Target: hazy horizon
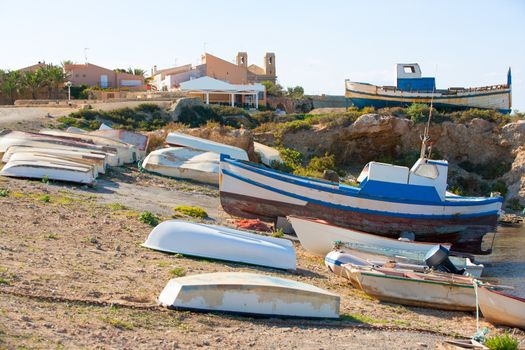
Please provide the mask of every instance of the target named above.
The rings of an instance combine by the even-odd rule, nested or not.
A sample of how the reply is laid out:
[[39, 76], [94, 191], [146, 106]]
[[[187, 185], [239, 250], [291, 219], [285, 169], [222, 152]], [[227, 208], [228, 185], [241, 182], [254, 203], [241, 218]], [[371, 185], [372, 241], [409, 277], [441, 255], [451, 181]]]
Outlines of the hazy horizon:
[[204, 51], [233, 62], [238, 51], [247, 51], [248, 63], [262, 65], [264, 52], [275, 52], [278, 81], [283, 87], [302, 85], [307, 94], [344, 94], [344, 80], [349, 79], [381, 85], [395, 85], [394, 67], [396, 63], [418, 62], [425, 76], [436, 76], [437, 88], [479, 86], [505, 83], [508, 66], [512, 67], [513, 81], [513, 109], [525, 111], [525, 48], [519, 44], [524, 36], [525, 2], [519, 0], [494, 2], [488, 1], [376, 1], [278, 2], [232, 1], [224, 2], [202, 1], [198, 3], [175, 1], [157, 1], [145, 4], [139, 1], [92, 1], [88, 3], [73, 3], [62, 0], [35, 3], [25, 0], [16, 1], [0, 0], [0, 9], [2, 13], [0, 69], [18, 69], [43, 60], [57, 64], [64, 60], [83, 62], [86, 47], [88, 62], [110, 68], [143, 68], [149, 72], [155, 64], [160, 69], [176, 65], [200, 63], [200, 56]]

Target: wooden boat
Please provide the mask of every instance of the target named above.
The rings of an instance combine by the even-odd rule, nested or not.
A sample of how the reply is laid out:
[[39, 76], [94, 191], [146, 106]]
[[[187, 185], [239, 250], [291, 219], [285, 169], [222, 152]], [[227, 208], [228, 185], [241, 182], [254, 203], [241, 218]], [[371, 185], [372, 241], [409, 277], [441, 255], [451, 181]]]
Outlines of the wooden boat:
[[48, 135], [63, 137], [69, 139], [78, 141], [91, 142], [96, 145], [111, 147], [116, 150], [118, 156], [123, 164], [136, 162], [139, 158], [136, 147], [133, 145], [128, 144], [119, 140], [112, 139], [105, 137], [96, 135], [92, 135], [88, 133], [72, 133], [64, 131], [52, 129], [48, 130], [45, 129], [40, 131], [41, 134]]
[[478, 286], [478, 301], [479, 307], [484, 317], [490, 322], [497, 325], [502, 325], [524, 329], [525, 329], [525, 299], [500, 292], [485, 286]]
[[[411, 261], [415, 264], [425, 265], [425, 255], [437, 243], [410, 241], [402, 239], [395, 239], [376, 235], [348, 228], [339, 227], [322, 220], [292, 216], [288, 218], [304, 249], [319, 255], [325, 255], [333, 249], [334, 243], [338, 241], [342, 243], [342, 249], [345, 251], [349, 249], [392, 259]], [[475, 264], [469, 257], [461, 257], [451, 256], [450, 259], [458, 268], [465, 268], [469, 274], [475, 277], [480, 277], [484, 266], [481, 264]], [[438, 243], [448, 249], [452, 248], [450, 243]]]
[[169, 220], [161, 223], [153, 229], [143, 246], [160, 251], [207, 258], [244, 263], [294, 271], [296, 267], [296, 258], [293, 244], [289, 240], [265, 236], [220, 226], [194, 223], [177, 220]]
[[93, 135], [102, 136], [109, 139], [118, 140], [127, 144], [135, 146], [137, 152], [137, 156], [140, 160], [145, 157], [149, 139], [148, 136], [142, 134], [137, 132], [133, 132], [128, 130], [110, 129], [101, 129], [97, 130], [88, 132], [89, 135]]
[[93, 184], [96, 176], [96, 171], [92, 165], [84, 164], [79, 162], [66, 160], [51, 156], [26, 153], [14, 153], [10, 159], [4, 166], [0, 172], [0, 175], [4, 176], [41, 179], [46, 177], [50, 180], [72, 182], [84, 184]]
[[7, 149], [2, 158], [3, 163], [7, 163], [12, 155], [16, 153], [32, 153], [44, 155], [57, 156], [65, 160], [69, 160], [73, 161], [77, 160], [81, 161], [85, 161], [95, 166], [97, 172], [101, 174], [105, 174], [106, 160], [106, 154], [99, 152], [91, 152], [87, 150], [83, 151], [76, 149], [65, 149], [36, 147], [20, 146], [12, 146]]
[[105, 153], [107, 157], [107, 164], [111, 166], [117, 166], [123, 164], [117, 154], [117, 150], [115, 148], [106, 146], [96, 145], [92, 142], [80, 141], [65, 137], [18, 131], [5, 130], [0, 132], [0, 153], [5, 153], [9, 147], [14, 146], [39, 147], [43, 148], [64, 149], [80, 151], [86, 151], [86, 150]]
[[187, 309], [191, 310], [236, 313], [253, 315], [316, 318], [339, 318], [340, 297], [329, 292], [311, 285], [291, 280], [270, 276], [250, 273], [234, 272], [220, 272], [187, 276], [170, 280], [158, 298], [159, 303], [163, 306], [174, 309]]
[[503, 199], [499, 197], [484, 198], [453, 196], [446, 194], [448, 162], [420, 158], [411, 169], [377, 162], [367, 164], [358, 179], [360, 183], [357, 187], [293, 175], [266, 168], [253, 163], [236, 160], [221, 154], [220, 171], [220, 200], [225, 211], [234, 216], [272, 220], [290, 215], [323, 219], [336, 225], [396, 238], [403, 232], [413, 232], [417, 241], [436, 242], [449, 242], [453, 244], [452, 250], [480, 254], [490, 253], [481, 249], [482, 238], [487, 232], [495, 230]]
[[476, 301], [472, 277], [468, 277], [450, 274], [428, 273], [421, 273], [408, 270], [388, 268], [377, 268], [361, 267], [353, 265], [343, 265], [343, 272], [347, 278], [368, 295], [382, 301], [412, 306], [433, 308], [446, 310], [473, 311], [476, 307]]
[[276, 149], [257, 142], [254, 142], [254, 152], [258, 154], [260, 157], [261, 162], [266, 165], [271, 166], [273, 162], [282, 163], [282, 158], [281, 160], [280, 152]]
[[166, 142], [171, 146], [181, 146], [203, 151], [212, 152], [219, 154], [224, 154], [229, 156], [232, 158], [242, 160], [248, 160], [248, 156], [245, 150], [240, 148], [224, 144], [201, 138], [177, 132], [172, 132], [167, 135]]
[[219, 154], [212, 152], [206, 152], [183, 147], [170, 147], [151, 152], [142, 162], [142, 167], [148, 171], [167, 176], [184, 179], [188, 179], [200, 182], [217, 185], [219, 181]]
[[346, 97], [350, 99], [353, 105], [359, 108], [371, 106], [377, 108], [401, 106], [408, 106], [413, 103], [433, 104], [433, 106], [451, 109], [464, 109], [468, 108], [487, 109], [493, 109], [503, 113], [511, 113], [511, 72], [509, 67], [506, 84], [469, 88], [456, 87], [445, 89], [435, 89], [435, 77], [421, 77], [421, 69], [417, 63], [397, 64], [397, 86], [378, 86], [370, 84], [346, 80]]

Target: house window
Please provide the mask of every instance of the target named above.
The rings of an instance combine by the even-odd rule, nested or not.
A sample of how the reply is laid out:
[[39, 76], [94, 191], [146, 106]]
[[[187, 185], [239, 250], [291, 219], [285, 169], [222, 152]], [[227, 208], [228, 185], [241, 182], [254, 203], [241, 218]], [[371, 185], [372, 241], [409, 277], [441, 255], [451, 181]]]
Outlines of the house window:
[[84, 79], [86, 76], [86, 74], [83, 74]]
[[403, 69], [404, 67], [404, 72], [407, 73], [415, 73], [415, 68], [412, 66], [404, 66]]
[[264, 98], [264, 92], [260, 91], [259, 93], [258, 91], [258, 98], [259, 100], [263, 100]]

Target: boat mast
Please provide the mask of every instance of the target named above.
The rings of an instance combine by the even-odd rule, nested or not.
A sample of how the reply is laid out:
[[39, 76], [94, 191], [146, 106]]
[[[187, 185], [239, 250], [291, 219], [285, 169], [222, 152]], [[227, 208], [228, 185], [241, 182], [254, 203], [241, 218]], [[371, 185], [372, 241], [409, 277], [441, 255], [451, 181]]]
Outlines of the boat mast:
[[[424, 130], [424, 134], [421, 138], [422, 142], [420, 153], [420, 158], [426, 158], [427, 146], [427, 144], [430, 140], [429, 131], [432, 115], [433, 105], [433, 101], [435, 89], [435, 84], [434, 86], [431, 95], [431, 101], [430, 106], [429, 117], [426, 125]], [[437, 72], [437, 67], [436, 70]]]

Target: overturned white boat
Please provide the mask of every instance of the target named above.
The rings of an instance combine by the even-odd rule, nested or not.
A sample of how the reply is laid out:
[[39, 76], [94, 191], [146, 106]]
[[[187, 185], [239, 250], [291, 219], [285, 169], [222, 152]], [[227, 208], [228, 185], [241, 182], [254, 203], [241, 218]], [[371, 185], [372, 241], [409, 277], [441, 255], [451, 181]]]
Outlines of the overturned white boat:
[[151, 152], [142, 162], [142, 166], [145, 170], [167, 176], [211, 184], [218, 184], [219, 180], [219, 154], [212, 152], [207, 152], [191, 149], [184, 147], [170, 147]]
[[260, 235], [220, 226], [194, 223], [177, 220], [171, 220], [163, 222], [154, 228], [143, 245], [148, 248], [165, 252], [237, 262], [289, 270], [296, 270], [296, 256], [292, 242], [288, 240]]
[[42, 148], [65, 149], [79, 151], [85, 151], [87, 150], [105, 153], [107, 158], [106, 160], [108, 165], [113, 166], [123, 165], [117, 154], [117, 150], [113, 147], [98, 145], [91, 142], [77, 140], [70, 138], [37, 133], [17, 131], [5, 130], [0, 132], [0, 153], [5, 153], [9, 147], [15, 146], [38, 147]]
[[40, 131], [41, 134], [62, 137], [67, 139], [85, 142], [90, 142], [96, 145], [104, 146], [113, 148], [116, 152], [122, 164], [132, 163], [138, 160], [139, 156], [135, 146], [118, 140], [96, 135], [92, 135], [88, 133], [79, 133], [50, 129], [45, 129]]
[[271, 166], [273, 162], [274, 163], [282, 163], [282, 159], [280, 155], [280, 152], [276, 149], [257, 142], [254, 142], [254, 150], [260, 157], [261, 162], [266, 165]]
[[232, 158], [242, 160], [248, 160], [248, 156], [245, 150], [240, 148], [228, 145], [205, 139], [177, 132], [172, 132], [167, 135], [166, 142], [171, 146], [182, 146], [187, 147], [198, 150], [212, 152], [219, 154], [223, 154], [227, 155]]
[[57, 157], [26, 153], [16, 153], [11, 156], [9, 161], [5, 164], [0, 173], [3, 176], [40, 179], [46, 178], [50, 180], [72, 182], [84, 184], [93, 184], [96, 177], [96, 169], [91, 165], [83, 163], [61, 159]]
[[12, 146], [7, 149], [2, 158], [2, 162], [7, 163], [13, 154], [24, 153], [29, 153], [42, 155], [57, 156], [62, 159], [72, 161], [77, 161], [93, 165], [98, 173], [103, 174], [105, 173], [105, 169], [107, 165], [106, 160], [106, 154], [99, 152], [92, 152], [88, 150], [83, 151], [79, 149], [69, 148], [62, 148], [64, 149], [56, 148], [34, 147], [26, 146]]
[[281, 316], [315, 318], [339, 318], [340, 297], [327, 291], [311, 285], [286, 279], [270, 276], [250, 273], [232, 272], [222, 272], [187, 276], [170, 280], [158, 298], [160, 304], [168, 308], [248, 314], [268, 316]]
[[138, 158], [142, 158], [146, 155], [146, 151], [148, 144], [149, 137], [140, 133], [127, 130], [114, 129], [108, 128], [110, 129], [101, 129], [93, 131], [88, 132], [88, 134], [93, 135], [102, 136], [109, 139], [118, 140], [127, 144], [135, 146], [137, 153]]

